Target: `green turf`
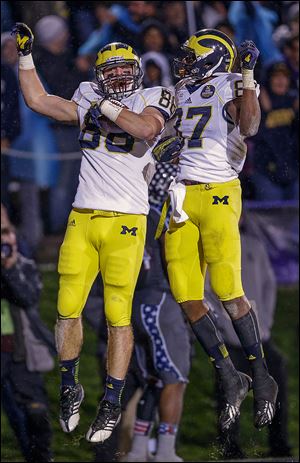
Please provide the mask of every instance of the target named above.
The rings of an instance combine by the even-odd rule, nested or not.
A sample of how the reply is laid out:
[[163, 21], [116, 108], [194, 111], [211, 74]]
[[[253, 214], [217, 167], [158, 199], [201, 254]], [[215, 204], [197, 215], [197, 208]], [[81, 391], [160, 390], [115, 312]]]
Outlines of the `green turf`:
[[[214, 413], [213, 372], [205, 354], [197, 347], [196, 357], [193, 362], [189, 385], [186, 392], [183, 416], [179, 434], [177, 452], [185, 461], [194, 461], [221, 460], [216, 443], [216, 417]], [[66, 462], [93, 461], [93, 456], [90, 445], [84, 440], [84, 433], [88, 428], [94, 416], [98, 399], [101, 392], [97, 363], [95, 355], [96, 345], [96, 336], [90, 328], [85, 325], [85, 340], [80, 365], [80, 380], [84, 387], [86, 395], [82, 408], [81, 418], [79, 429], [70, 435], [64, 434], [60, 429], [57, 419], [59, 376], [56, 370], [45, 375], [51, 406], [51, 416], [54, 433], [53, 446], [55, 461]], [[299, 456], [298, 423], [299, 419], [298, 410], [298, 290], [280, 289], [278, 296], [278, 307], [274, 327], [273, 336], [276, 343], [288, 360], [289, 380], [289, 433], [294, 457]], [[252, 425], [252, 401], [250, 397], [243, 403], [241, 421], [241, 440], [242, 446], [248, 457], [259, 458], [267, 453], [267, 431], [257, 431]], [[52, 330], [54, 326], [57, 286], [57, 278], [55, 273], [46, 271], [43, 275], [44, 287], [41, 304], [42, 318]], [[2, 430], [1, 436], [2, 446], [2, 462], [23, 461], [15, 439], [7, 423], [6, 417], [1, 414]]]

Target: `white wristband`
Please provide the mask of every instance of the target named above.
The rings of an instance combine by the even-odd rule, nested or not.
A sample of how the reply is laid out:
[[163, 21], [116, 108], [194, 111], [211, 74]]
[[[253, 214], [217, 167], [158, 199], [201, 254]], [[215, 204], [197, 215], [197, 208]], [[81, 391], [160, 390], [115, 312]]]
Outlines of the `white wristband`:
[[119, 115], [122, 110], [125, 106], [121, 103], [116, 101], [113, 102], [108, 100], [104, 100], [100, 107], [101, 109], [101, 113], [109, 119], [114, 122], [115, 122]]
[[31, 54], [24, 56], [20, 56], [19, 59], [19, 69], [26, 70], [32, 69], [35, 68], [34, 62], [33, 61], [32, 54]]
[[254, 70], [242, 69], [242, 73], [243, 89], [247, 89], [254, 90], [256, 89], [254, 78]]

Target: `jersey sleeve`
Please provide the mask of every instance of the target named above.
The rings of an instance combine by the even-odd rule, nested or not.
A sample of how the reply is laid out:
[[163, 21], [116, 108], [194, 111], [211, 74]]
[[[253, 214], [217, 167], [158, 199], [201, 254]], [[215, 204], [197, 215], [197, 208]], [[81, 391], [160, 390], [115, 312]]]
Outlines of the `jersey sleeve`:
[[101, 99], [100, 95], [98, 96], [93, 87], [93, 83], [89, 82], [82, 82], [79, 86], [74, 93], [72, 97], [72, 101], [73, 101], [81, 107], [85, 109], [89, 109], [92, 102], [94, 102], [100, 99]]
[[[226, 103], [239, 97], [242, 97], [243, 93], [243, 86], [242, 75], [238, 73], [229, 73], [226, 77], [225, 81], [223, 84], [224, 86], [222, 90], [221, 88], [221, 97], [224, 101], [224, 103]], [[255, 80], [256, 91], [257, 97], [259, 96], [260, 92], [260, 87]]]
[[157, 87], [146, 89], [142, 92], [142, 97], [144, 101], [144, 108], [149, 107], [154, 107], [160, 111], [166, 122], [172, 117], [174, 113], [176, 108], [175, 101], [175, 94], [173, 88]]
[[78, 106], [77, 111], [80, 123], [80, 128], [84, 122], [84, 118], [92, 103], [98, 101], [102, 97], [96, 93], [95, 85], [91, 82], [82, 82], [73, 94], [72, 99]]

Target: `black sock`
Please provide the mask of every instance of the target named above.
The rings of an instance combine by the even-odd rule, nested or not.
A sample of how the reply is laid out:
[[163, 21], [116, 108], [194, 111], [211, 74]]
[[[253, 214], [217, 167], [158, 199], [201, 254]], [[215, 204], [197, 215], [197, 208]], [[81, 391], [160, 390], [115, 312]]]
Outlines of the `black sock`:
[[66, 386], [74, 386], [78, 383], [79, 361], [79, 357], [76, 358], [71, 360], [64, 360], [60, 361], [59, 365], [61, 374], [61, 387]]
[[114, 404], [121, 405], [121, 398], [123, 389], [125, 385], [125, 379], [121, 380], [113, 377], [109, 375], [107, 375], [104, 395], [103, 400], [107, 400]]
[[213, 313], [210, 309], [202, 318], [190, 324], [197, 339], [205, 350], [221, 378], [226, 381], [232, 382], [233, 377], [236, 377], [237, 372], [230, 358], [224, 342], [224, 340], [217, 326], [217, 322]]
[[264, 379], [268, 375], [268, 371], [265, 359], [256, 315], [252, 308], [251, 308], [247, 314], [240, 318], [232, 321], [234, 328], [249, 361], [254, 380], [260, 378]]

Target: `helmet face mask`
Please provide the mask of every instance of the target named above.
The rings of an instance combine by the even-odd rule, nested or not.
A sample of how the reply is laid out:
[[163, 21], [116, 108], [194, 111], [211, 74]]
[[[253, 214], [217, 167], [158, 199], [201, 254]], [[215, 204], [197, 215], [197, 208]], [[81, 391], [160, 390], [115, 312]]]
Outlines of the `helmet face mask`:
[[207, 29], [197, 32], [186, 41], [182, 47], [181, 57], [174, 60], [174, 73], [176, 77], [183, 78], [193, 78], [200, 80], [207, 78], [218, 72], [231, 72], [237, 54], [235, 46], [231, 39], [222, 32], [212, 29]]
[[[95, 67], [95, 72], [96, 78], [100, 92], [107, 98], [111, 97], [115, 99], [120, 100], [129, 96], [141, 87], [143, 76], [143, 72], [141, 66], [140, 59], [131, 47], [125, 44], [119, 43], [113, 43], [106, 46], [99, 51]], [[127, 68], [121, 73], [114, 73], [113, 69], [122, 67]]]

